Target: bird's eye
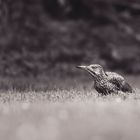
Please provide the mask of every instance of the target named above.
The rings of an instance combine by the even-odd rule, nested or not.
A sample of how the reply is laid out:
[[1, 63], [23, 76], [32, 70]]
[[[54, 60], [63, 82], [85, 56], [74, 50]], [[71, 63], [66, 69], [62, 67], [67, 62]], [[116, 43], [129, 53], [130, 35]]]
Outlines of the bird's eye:
[[92, 66], [92, 69], [96, 69], [97, 67], [96, 66]]

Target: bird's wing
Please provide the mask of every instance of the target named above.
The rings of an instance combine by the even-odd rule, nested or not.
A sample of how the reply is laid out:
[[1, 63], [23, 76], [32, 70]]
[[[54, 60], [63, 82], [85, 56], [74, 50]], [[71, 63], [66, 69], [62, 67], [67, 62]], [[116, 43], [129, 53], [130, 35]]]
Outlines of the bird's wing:
[[106, 72], [106, 74], [108, 78], [109, 81], [117, 86], [118, 90], [122, 90], [124, 92], [132, 92], [133, 91], [132, 87], [128, 84], [122, 76], [114, 72]]
[[124, 77], [123, 77], [120, 75], [114, 72], [106, 72], [106, 74], [108, 78], [109, 81], [115, 81], [113, 80], [117, 81], [116, 80], [120, 82], [121, 82], [125, 81]]
[[123, 77], [120, 75], [114, 72], [106, 72], [106, 74], [108, 78], [109, 81], [117, 86], [119, 90], [121, 87], [122, 87], [125, 81]]

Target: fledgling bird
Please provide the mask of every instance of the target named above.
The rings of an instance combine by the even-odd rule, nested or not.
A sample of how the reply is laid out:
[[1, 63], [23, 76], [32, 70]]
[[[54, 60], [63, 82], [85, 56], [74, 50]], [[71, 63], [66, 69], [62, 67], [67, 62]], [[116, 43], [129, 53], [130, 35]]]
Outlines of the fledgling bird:
[[91, 74], [92, 78], [93, 76], [94, 82], [94, 87], [97, 91], [99, 94], [103, 95], [107, 95], [113, 93], [118, 93], [120, 91], [126, 93], [126, 92], [131, 93], [133, 92], [133, 90], [131, 86], [125, 81], [124, 77], [123, 77], [120, 75], [114, 72], [105, 72], [102, 66], [98, 64], [91, 64], [93, 65], [85, 66], [78, 66], [76, 67], [84, 70]]

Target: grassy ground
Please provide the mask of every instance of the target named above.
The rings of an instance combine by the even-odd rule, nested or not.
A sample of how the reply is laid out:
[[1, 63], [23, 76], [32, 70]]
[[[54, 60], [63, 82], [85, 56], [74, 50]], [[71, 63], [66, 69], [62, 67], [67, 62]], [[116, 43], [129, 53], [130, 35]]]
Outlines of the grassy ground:
[[[59, 79], [51, 80], [53, 79], [44, 80], [42, 83], [38, 78], [36, 81], [32, 79], [30, 80], [26, 80], [14, 79], [13, 81], [8, 79], [2, 79], [0, 85], [5, 88], [1, 88], [0, 95], [0, 139], [3, 140], [70, 140], [133, 140], [140, 140], [140, 134], [139, 132], [140, 128], [140, 90], [136, 88], [136, 93], [130, 94], [111, 95], [104, 97], [98, 96], [96, 92], [92, 88], [91, 80], [87, 81], [82, 78], [79, 82], [75, 79], [63, 79], [64, 81], [60, 83]], [[138, 86], [138, 79], [134, 78], [128, 78], [128, 82], [129, 81]]]

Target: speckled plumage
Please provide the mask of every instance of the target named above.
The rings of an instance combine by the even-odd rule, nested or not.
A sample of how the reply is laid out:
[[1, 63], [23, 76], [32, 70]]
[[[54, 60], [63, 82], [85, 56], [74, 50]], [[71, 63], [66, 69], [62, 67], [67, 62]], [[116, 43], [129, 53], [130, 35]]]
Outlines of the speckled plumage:
[[92, 75], [92, 76], [94, 80], [94, 87], [97, 91], [100, 94], [105, 95], [113, 93], [118, 93], [119, 91], [132, 93], [132, 88], [125, 80], [122, 76], [114, 72], [105, 72], [103, 69], [103, 67], [97, 64], [93, 64], [95, 65], [83, 66], [79, 66], [77, 67], [85, 70]]

